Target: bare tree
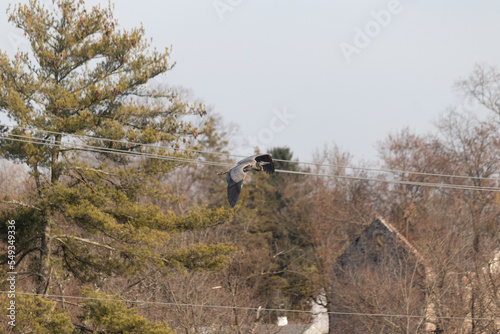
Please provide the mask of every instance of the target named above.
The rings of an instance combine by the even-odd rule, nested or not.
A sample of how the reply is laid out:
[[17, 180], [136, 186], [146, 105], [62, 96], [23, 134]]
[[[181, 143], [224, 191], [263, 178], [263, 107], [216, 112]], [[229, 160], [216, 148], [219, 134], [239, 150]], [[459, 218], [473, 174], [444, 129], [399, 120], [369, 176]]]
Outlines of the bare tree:
[[500, 116], [500, 71], [496, 67], [483, 64], [476, 64], [476, 65], [472, 73], [466, 78], [458, 80], [455, 84], [455, 88], [468, 102], [479, 103], [499, 116]]

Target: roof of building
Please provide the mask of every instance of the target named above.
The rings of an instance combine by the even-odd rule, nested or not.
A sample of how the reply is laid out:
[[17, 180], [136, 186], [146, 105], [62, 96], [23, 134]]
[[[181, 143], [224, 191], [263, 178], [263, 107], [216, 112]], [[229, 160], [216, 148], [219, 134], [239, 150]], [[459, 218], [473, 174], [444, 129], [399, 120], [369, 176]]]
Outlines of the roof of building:
[[379, 217], [371, 224], [373, 224], [377, 223], [386, 228], [392, 233], [393, 233], [400, 243], [401, 242], [407, 249], [407, 250], [414, 254], [416, 257], [423, 261], [423, 257], [422, 256], [414, 246], [394, 227], [383, 219]]
[[404, 248], [406, 252], [412, 254], [419, 261], [423, 263], [425, 262], [423, 257], [413, 245], [399, 232], [391, 224], [387, 222], [383, 219], [379, 217], [374, 220], [355, 240], [344, 252], [339, 258], [341, 262], [352, 253], [360, 246], [361, 241], [364, 238], [374, 237], [369, 233], [373, 233], [379, 235], [385, 232], [386, 236], [390, 236], [391, 240], [394, 241], [400, 246]]

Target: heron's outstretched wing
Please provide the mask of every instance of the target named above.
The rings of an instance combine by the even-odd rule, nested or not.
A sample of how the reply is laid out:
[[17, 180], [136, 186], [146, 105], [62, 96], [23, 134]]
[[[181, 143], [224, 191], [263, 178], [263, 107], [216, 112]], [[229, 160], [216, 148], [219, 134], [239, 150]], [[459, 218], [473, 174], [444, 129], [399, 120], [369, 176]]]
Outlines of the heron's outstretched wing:
[[239, 165], [234, 167], [227, 173], [226, 180], [228, 184], [227, 192], [230, 205], [233, 207], [236, 205], [239, 199], [244, 178], [245, 174], [243, 170], [244, 165]]
[[263, 169], [266, 173], [271, 174], [275, 171], [274, 163], [271, 155], [269, 154], [263, 154], [259, 155], [256, 155], [254, 159], [261, 164], [261, 165]]
[[243, 159], [237, 162], [237, 166], [242, 164], [246, 164], [254, 161], [256, 156], [258, 155], [252, 155], [254, 156], [250, 156]]

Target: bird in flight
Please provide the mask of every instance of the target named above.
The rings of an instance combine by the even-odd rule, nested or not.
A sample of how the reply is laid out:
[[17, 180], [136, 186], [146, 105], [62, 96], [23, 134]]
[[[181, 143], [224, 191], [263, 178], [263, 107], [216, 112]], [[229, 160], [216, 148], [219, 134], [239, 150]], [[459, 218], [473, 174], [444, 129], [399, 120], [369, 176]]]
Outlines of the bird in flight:
[[275, 171], [274, 164], [271, 154], [258, 154], [246, 158], [238, 162], [235, 167], [232, 168], [228, 171], [217, 174], [221, 175], [226, 174], [226, 180], [228, 185], [227, 192], [229, 202], [232, 208], [236, 205], [239, 199], [243, 182], [246, 176], [246, 172], [251, 170], [260, 171], [264, 170], [266, 173], [271, 174]]

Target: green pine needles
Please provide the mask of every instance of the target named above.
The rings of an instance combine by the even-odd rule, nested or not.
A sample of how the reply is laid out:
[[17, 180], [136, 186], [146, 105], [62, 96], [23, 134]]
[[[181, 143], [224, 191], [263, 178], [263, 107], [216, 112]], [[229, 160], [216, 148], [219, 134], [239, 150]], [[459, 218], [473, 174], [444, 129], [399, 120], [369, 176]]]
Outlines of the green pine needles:
[[[184, 231], [207, 229], [230, 220], [230, 210], [199, 208], [184, 215], [177, 215], [163, 204], [169, 195], [163, 182], [164, 176], [180, 166], [179, 162], [90, 151], [88, 146], [112, 148], [127, 153], [152, 153], [182, 157], [193, 157], [192, 153], [171, 153], [173, 148], [193, 148], [197, 137], [207, 131], [203, 126], [197, 127], [184, 119], [188, 117], [202, 119], [206, 112], [204, 105], [183, 100], [175, 89], [153, 88], [147, 81], [169, 71], [173, 66], [169, 58], [170, 48], [163, 51], [152, 50], [142, 27], [127, 31], [118, 29], [112, 6], [86, 8], [82, 1], [57, 0], [53, 10], [48, 10], [37, 0], [30, 0], [28, 4], [8, 8], [9, 19], [28, 40], [31, 46], [31, 52], [18, 52], [12, 60], [4, 53], [0, 53], [0, 108], [18, 127], [1, 129], [10, 138], [23, 138], [22, 141], [2, 140], [0, 151], [1, 157], [24, 163], [29, 167], [32, 190], [26, 198], [3, 201], [10, 205], [0, 214], [2, 223], [8, 219], [17, 221], [17, 244], [18, 266], [24, 269], [31, 282], [26, 284], [40, 294], [59, 292], [66, 285], [95, 285], [109, 277], [132, 277], [152, 271], [168, 272], [174, 269], [222, 269], [234, 247], [228, 244], [181, 244], [170, 241]], [[129, 310], [100, 303], [87, 303], [85, 320], [103, 330], [123, 325], [110, 322], [102, 312], [130, 314]], [[149, 324], [142, 333], [168, 333]], [[76, 138], [72, 135], [79, 135], [80, 148], [63, 146]], [[99, 140], [99, 138], [127, 141], [127, 144]], [[142, 322], [143, 318], [133, 316], [129, 321]], [[44, 146], [30, 141], [44, 141]], [[61, 326], [68, 326], [62, 319]]]

